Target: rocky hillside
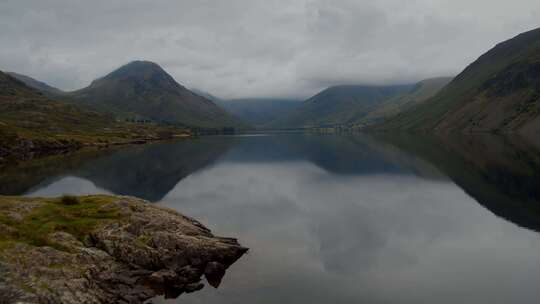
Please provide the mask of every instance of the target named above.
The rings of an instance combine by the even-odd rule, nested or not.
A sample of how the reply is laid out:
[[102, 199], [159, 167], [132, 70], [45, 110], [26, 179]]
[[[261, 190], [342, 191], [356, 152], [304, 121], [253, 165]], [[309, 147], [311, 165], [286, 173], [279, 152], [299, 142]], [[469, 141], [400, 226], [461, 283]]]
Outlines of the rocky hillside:
[[111, 112], [124, 119], [134, 118], [139, 119], [147, 119], [157, 122], [183, 125], [192, 127], [207, 128], [237, 127], [242, 125], [239, 121], [211, 101], [190, 91], [178, 83], [157, 64], [146, 61], [134, 61], [114, 71], [107, 75], [92, 82], [90, 86], [67, 94], [69, 99], [80, 104], [91, 106], [96, 109]]
[[536, 133], [540, 131], [540, 29], [536, 29], [517, 36], [499, 44], [472, 63], [449, 84], [430, 100], [403, 113], [376, 128], [384, 130], [407, 130], [426, 131], [435, 130], [441, 132], [457, 131], [464, 132], [511, 132]]
[[200, 278], [204, 276], [210, 285], [217, 287], [229, 266], [242, 256], [248, 249], [240, 246], [235, 239], [217, 237], [201, 224], [172, 210], [162, 208], [131, 197], [89, 196], [85, 197], [66, 197], [51, 199], [8, 197], [0, 197], [0, 303], [59, 303], [64, 304], [95, 303], [141, 303], [158, 295], [176, 297], [184, 292], [191, 292], [204, 288]]

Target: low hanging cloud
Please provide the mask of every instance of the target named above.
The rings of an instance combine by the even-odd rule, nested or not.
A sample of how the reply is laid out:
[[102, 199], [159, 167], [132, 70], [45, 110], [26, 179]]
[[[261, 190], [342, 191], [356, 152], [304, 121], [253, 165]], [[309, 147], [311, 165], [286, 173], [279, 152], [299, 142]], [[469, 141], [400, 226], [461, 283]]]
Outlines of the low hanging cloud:
[[413, 1], [391, 0], [212, 0], [101, 0], [93, 1], [71, 0], [2, 0], [0, 4], [0, 70], [21, 72], [68, 91], [86, 86], [93, 80], [132, 60], [140, 59], [155, 61], [185, 86], [204, 90], [224, 98], [263, 96], [286, 97], [306, 97], [326, 87], [337, 84], [373, 84], [408, 83], [431, 77], [457, 74], [469, 63], [499, 42], [539, 26], [540, 2], [536, 0], [419, 0]]

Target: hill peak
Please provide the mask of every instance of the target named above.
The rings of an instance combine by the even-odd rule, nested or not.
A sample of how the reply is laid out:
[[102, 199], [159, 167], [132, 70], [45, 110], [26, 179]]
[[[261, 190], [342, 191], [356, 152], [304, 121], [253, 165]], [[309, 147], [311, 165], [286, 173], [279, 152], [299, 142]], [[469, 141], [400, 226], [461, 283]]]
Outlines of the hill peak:
[[130, 82], [137, 85], [150, 86], [155, 86], [162, 89], [172, 90], [178, 88], [183, 88], [180, 84], [175, 81], [173, 77], [166, 72], [163, 68], [156, 63], [150, 61], [136, 60], [122, 66], [103, 77], [95, 80], [92, 82], [91, 86], [98, 86], [111, 81], [115, 82], [119, 81], [126, 82]]
[[159, 122], [178, 124], [195, 127], [208, 128], [217, 128], [233, 126], [240, 126], [239, 122], [211, 101], [192, 92], [175, 81], [176, 80], [157, 64], [149, 61], [134, 61], [120, 67], [112, 72], [101, 78], [94, 80], [91, 85], [85, 88], [69, 93], [70, 98], [79, 102], [90, 104], [98, 109], [114, 113], [121, 117], [137, 115]]
[[162, 70], [162, 69], [157, 63], [150, 61], [140, 60], [136, 60], [128, 63], [120, 68], [125, 67], [137, 69], [140, 68], [144, 68], [157, 69]]
[[105, 77], [116, 74], [123, 74], [133, 72], [150, 71], [161, 72], [166, 73], [158, 64], [150, 61], [146, 61], [136, 60], [137, 61], [132, 61], [118, 68], [106, 76]]

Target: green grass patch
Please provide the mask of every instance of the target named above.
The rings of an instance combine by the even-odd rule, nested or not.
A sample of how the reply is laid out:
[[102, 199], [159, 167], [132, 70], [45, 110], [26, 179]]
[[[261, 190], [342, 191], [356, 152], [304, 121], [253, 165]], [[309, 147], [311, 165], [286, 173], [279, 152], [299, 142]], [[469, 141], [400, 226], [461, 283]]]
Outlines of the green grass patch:
[[147, 235], [141, 235], [135, 239], [136, 244], [140, 246], [141, 247], [145, 247], [149, 246], [150, 241], [152, 240], [151, 236]]
[[[35, 246], [50, 246], [62, 250], [66, 250], [61, 246], [51, 241], [48, 236], [54, 232], [60, 231], [68, 233], [72, 235], [79, 240], [83, 241], [88, 237], [90, 233], [100, 225], [110, 221], [121, 220], [122, 218], [117, 208], [102, 208], [107, 204], [115, 200], [117, 198], [106, 196], [90, 196], [82, 197], [64, 196], [60, 198], [50, 199], [40, 199], [40, 205], [36, 207], [21, 220], [16, 220], [3, 213], [5, 209], [0, 210], [0, 222], [14, 229], [11, 233], [0, 232], [0, 248], [10, 246], [16, 242], [20, 242]], [[17, 201], [18, 204], [25, 203]]]

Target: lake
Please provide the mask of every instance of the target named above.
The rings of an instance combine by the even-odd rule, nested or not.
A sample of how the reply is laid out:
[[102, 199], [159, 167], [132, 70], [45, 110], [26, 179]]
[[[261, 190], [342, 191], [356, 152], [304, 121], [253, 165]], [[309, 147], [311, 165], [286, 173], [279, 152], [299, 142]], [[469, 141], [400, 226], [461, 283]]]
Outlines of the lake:
[[160, 303], [537, 303], [540, 272], [540, 152], [539, 147], [522, 139], [485, 136], [442, 138], [428, 136], [280, 134], [262, 134], [245, 136], [218, 136], [110, 150], [90, 151], [38, 160], [6, 168], [0, 174], [0, 194], [44, 196], [104, 193], [137, 196], [196, 218], [218, 235], [235, 237], [251, 250], [229, 269], [219, 289], [207, 287], [198, 292], [184, 295], [175, 300], [156, 299]]

